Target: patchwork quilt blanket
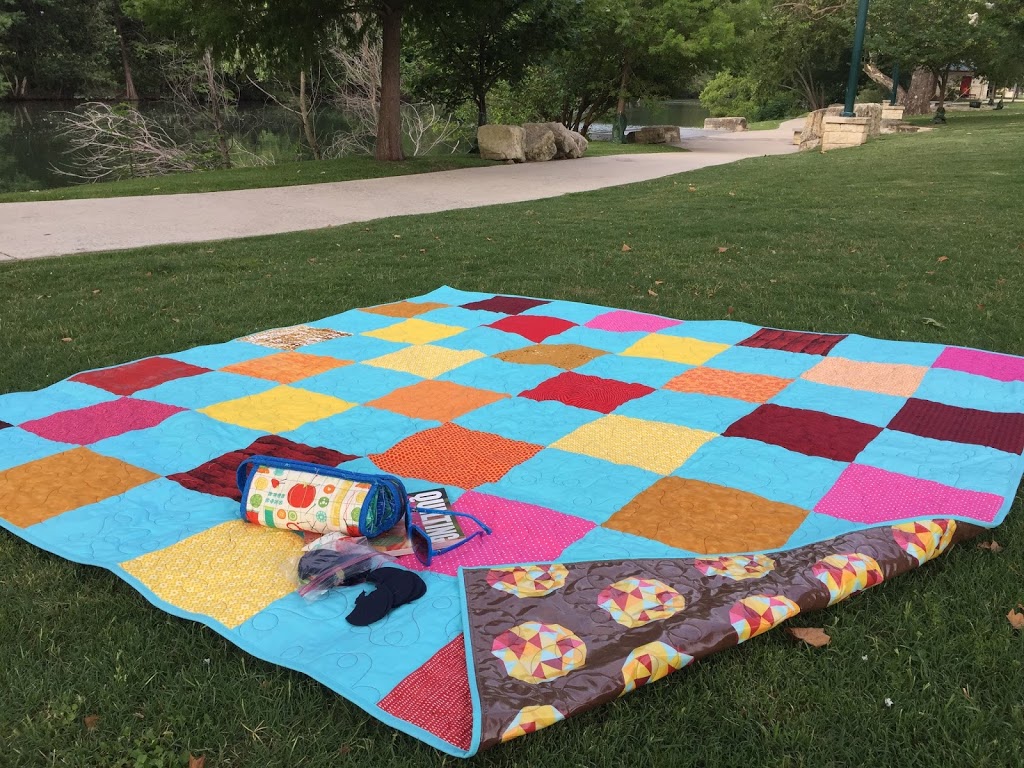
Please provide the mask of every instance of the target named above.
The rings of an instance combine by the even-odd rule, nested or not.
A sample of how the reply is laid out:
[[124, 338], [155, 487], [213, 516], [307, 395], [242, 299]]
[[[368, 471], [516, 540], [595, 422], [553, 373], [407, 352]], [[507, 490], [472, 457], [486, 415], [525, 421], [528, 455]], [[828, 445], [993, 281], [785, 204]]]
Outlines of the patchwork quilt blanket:
[[[308, 674], [376, 717], [453, 755], [464, 756], [560, 721], [777, 626], [791, 616], [835, 603], [937, 557], [956, 542], [1004, 520], [1024, 470], [1024, 359], [963, 348], [761, 328], [733, 321], [686, 321], [568, 302], [442, 289], [420, 297], [75, 376], [38, 392], [0, 395], [0, 525], [35, 545], [71, 560], [108, 568], [169, 613], [203, 622], [252, 655]], [[494, 530], [422, 568], [412, 556], [399, 562], [423, 573], [428, 593], [367, 628], [352, 627], [344, 620], [361, 588], [340, 588], [318, 602], [305, 602], [281, 568], [303, 545], [295, 533], [247, 524], [239, 518], [234, 468], [255, 453], [401, 476], [411, 491], [445, 486], [456, 510], [476, 515]]]

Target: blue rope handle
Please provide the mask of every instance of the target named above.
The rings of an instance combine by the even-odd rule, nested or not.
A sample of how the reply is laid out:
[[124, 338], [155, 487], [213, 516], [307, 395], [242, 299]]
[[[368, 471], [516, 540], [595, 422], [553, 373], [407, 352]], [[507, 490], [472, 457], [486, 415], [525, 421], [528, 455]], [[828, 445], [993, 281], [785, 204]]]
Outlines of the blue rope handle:
[[249, 484], [258, 466], [262, 466], [313, 473], [323, 477], [369, 484], [370, 489], [359, 513], [359, 533], [368, 538], [373, 538], [387, 532], [408, 512], [408, 494], [401, 480], [395, 476], [383, 474], [377, 475], [356, 472], [299, 461], [275, 458], [270, 456], [253, 456], [242, 461], [236, 472], [236, 483], [242, 495], [239, 515], [245, 520], [247, 505]]

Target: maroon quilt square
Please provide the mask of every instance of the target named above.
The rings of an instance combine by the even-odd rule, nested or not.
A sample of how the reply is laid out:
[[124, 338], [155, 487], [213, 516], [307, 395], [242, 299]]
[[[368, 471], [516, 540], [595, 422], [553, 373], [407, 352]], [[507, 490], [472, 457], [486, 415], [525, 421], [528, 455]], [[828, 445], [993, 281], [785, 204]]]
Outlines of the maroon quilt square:
[[608, 414], [626, 402], [645, 396], [655, 391], [653, 388], [640, 384], [623, 382], [571, 372], [566, 372], [544, 382], [533, 389], [521, 393], [520, 397], [528, 398], [539, 401], [557, 401], [572, 406]]
[[779, 330], [763, 328], [747, 339], [739, 343], [739, 346], [767, 349], [815, 355], [827, 355], [840, 341], [848, 337], [846, 335], [820, 334]]
[[230, 452], [201, 465], [188, 472], [171, 475], [167, 478], [191, 490], [240, 501], [241, 497], [236, 483], [236, 471], [243, 460], [258, 455], [263, 455], [330, 466], [336, 466], [357, 457], [322, 447], [313, 447], [273, 435], [259, 438], [246, 448]]
[[116, 400], [105, 402], [82, 408], [60, 412], [43, 418], [23, 423], [21, 428], [52, 441], [81, 445], [89, 445], [111, 437], [156, 426], [171, 416], [186, 409], [165, 404], [123, 397]]
[[888, 425], [889, 429], [940, 440], [984, 446], [1019, 455], [1024, 451], [1024, 413], [999, 413], [947, 405], [920, 399], [910, 399]]
[[869, 443], [882, 432], [882, 428], [853, 420], [810, 410], [790, 408], [767, 403], [731, 425], [723, 436], [752, 439], [782, 447], [795, 452], [845, 462], [852, 462]]
[[6, 422], [2, 421], [0, 421], [0, 430], [11, 427], [12, 425]]
[[530, 315], [511, 315], [494, 322], [487, 326], [510, 333], [518, 334], [536, 343], [540, 343], [550, 337], [561, 333], [577, 325], [576, 324], [559, 318]]
[[462, 305], [463, 308], [473, 310], [481, 310], [512, 315], [516, 315], [529, 309], [550, 303], [549, 301], [536, 299], [498, 295], [491, 298], [477, 301]]
[[100, 388], [115, 394], [126, 396], [174, 380], [205, 373], [210, 370], [169, 358], [153, 357], [116, 367], [77, 374], [71, 380]]

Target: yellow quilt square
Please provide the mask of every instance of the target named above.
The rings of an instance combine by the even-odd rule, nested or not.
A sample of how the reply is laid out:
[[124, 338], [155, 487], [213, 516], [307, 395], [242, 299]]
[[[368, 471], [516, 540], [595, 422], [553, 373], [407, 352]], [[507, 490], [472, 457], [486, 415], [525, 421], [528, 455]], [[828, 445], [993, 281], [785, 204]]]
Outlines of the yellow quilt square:
[[286, 565], [291, 558], [301, 555], [302, 539], [288, 532], [266, 528], [233, 519], [167, 547], [122, 563], [122, 567], [161, 599], [179, 609], [211, 617], [229, 628], [235, 628], [271, 604], [294, 590], [295, 586], [287, 576]]
[[667, 476], [680, 467], [705, 443], [717, 436], [713, 433], [671, 424], [615, 415], [609, 415], [581, 427], [554, 443], [551, 447], [566, 451], [595, 457], [615, 463], [633, 466]]
[[715, 356], [729, 348], [729, 345], [703, 341], [685, 337], [678, 337], [661, 334], [651, 334], [638, 341], [621, 353], [623, 355], [659, 359], [691, 365], [702, 365]]
[[436, 323], [415, 318], [411, 318], [388, 327], [363, 333], [362, 335], [394, 342], [413, 344], [426, 344], [453, 336], [465, 330], [465, 328]]
[[365, 362], [366, 365], [384, 368], [408, 373], [428, 379], [432, 379], [454, 369], [486, 356], [477, 350], [455, 350], [429, 345], [408, 347]]
[[220, 421], [272, 434], [293, 430], [309, 422], [327, 418], [352, 408], [355, 404], [325, 395], [287, 386], [280, 386], [263, 393], [219, 403], [199, 410], [203, 413]]

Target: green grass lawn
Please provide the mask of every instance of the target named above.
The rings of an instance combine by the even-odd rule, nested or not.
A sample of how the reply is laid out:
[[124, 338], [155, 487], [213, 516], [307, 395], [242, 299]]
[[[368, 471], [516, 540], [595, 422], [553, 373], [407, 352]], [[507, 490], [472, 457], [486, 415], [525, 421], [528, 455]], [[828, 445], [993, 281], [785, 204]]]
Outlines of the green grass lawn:
[[[281, 163], [260, 168], [255, 167], [173, 174], [158, 177], [76, 185], [44, 190], [0, 194], [0, 203], [11, 202], [41, 201], [218, 191], [288, 186], [386, 177], [491, 165], [496, 164], [482, 159], [477, 155], [455, 154], [417, 157], [398, 163], [377, 161], [369, 157], [356, 156], [330, 160]], [[591, 142], [588, 156], [684, 151], [676, 147], [613, 144], [609, 142]]]
[[[580, 300], [685, 318], [734, 319], [770, 326], [972, 346], [1024, 354], [1024, 188], [1012, 162], [1024, 153], [1024, 113], [951, 114], [949, 126], [927, 134], [884, 137], [864, 147], [823, 154], [760, 158], [636, 185], [516, 205], [387, 220], [298, 234], [0, 265], [0, 392], [40, 388], [80, 370], [213, 342], [424, 292], [444, 283], [465, 289]], [[826, 649], [812, 650], [774, 631], [593, 712], [479, 756], [473, 766], [813, 766], [1016, 766], [1024, 763], [1024, 637], [1012, 630], [1005, 614], [1024, 599], [1024, 517], [1020, 495], [1012, 516], [993, 536], [1005, 548], [997, 554], [966, 544], [936, 562], [824, 612], [795, 618], [794, 625], [824, 627], [834, 640]], [[369, 717], [304, 676], [258, 661], [197, 624], [167, 616], [105, 570], [73, 565], [3, 533], [0, 542], [0, 764], [20, 766], [185, 766], [188, 753], [207, 755], [206, 766], [430, 766], [458, 764]], [[276, 287], [253, 306], [253, 286], [267, 276]], [[99, 716], [93, 731], [82, 720]]]

